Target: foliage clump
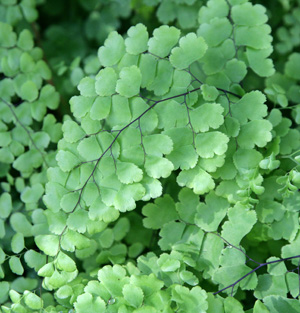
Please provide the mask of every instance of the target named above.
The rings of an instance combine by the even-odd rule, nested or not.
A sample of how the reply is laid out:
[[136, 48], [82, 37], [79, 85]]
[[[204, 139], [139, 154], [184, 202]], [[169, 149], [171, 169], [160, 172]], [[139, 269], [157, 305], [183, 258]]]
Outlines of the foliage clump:
[[[277, 9], [268, 2], [263, 5], [245, 0], [220, 0], [198, 1], [191, 0], [75, 1], [70, 4], [73, 13], [65, 16], [65, 5], [58, 1], [35, 0], [0, 0], [0, 170], [1, 184], [0, 207], [0, 312], [210, 312], [281, 312], [284, 306], [299, 312], [299, 207], [300, 163], [299, 54], [296, 49], [299, 44], [293, 37], [298, 27], [289, 22], [297, 18], [298, 2], [276, 1], [279, 10], [286, 13], [283, 24], [271, 18]], [[79, 28], [78, 41], [70, 39], [68, 48], [65, 42]], [[45, 22], [36, 19], [41, 16]]]

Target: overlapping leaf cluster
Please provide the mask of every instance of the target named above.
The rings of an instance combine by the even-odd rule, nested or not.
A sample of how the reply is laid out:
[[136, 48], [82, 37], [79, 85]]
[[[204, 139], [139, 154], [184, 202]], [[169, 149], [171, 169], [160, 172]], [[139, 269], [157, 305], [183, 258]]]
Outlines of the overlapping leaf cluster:
[[[61, 124], [56, 122], [55, 116], [50, 112], [58, 108], [59, 102], [59, 95], [50, 83], [52, 73], [43, 58], [43, 51], [35, 46], [32, 32], [26, 27], [38, 17], [34, 2], [23, 1], [19, 4], [15, 1], [1, 1], [0, 44], [0, 71], [1, 75], [0, 88], [0, 167], [1, 175], [0, 216], [0, 229], [1, 245], [0, 252], [1, 302], [3, 303], [7, 300], [9, 291], [24, 293], [28, 299], [36, 296], [28, 291], [38, 287], [39, 281], [29, 276], [36, 275], [34, 271], [30, 271], [24, 276], [28, 264], [33, 264], [32, 268], [46, 261], [46, 257], [35, 251], [36, 247], [32, 242], [32, 237], [41, 232], [43, 228], [43, 206], [41, 199], [47, 178], [46, 173], [47, 168], [55, 165], [55, 145], [61, 137]], [[13, 26], [20, 31], [14, 31]]]
[[[135, 2], [138, 11], [150, 14], [144, 8], [158, 5], [157, 16], [164, 23], [176, 21], [176, 26], [161, 25], [150, 34], [142, 22], [130, 27], [125, 36], [111, 32], [84, 73], [77, 58], [71, 65], [79, 93], [70, 99], [71, 116], [64, 116], [62, 128], [48, 111], [57, 109], [59, 98], [50, 82], [51, 74], [39, 48], [34, 47], [32, 36], [27, 29], [15, 33], [8, 21], [0, 24], [1, 68], [3, 75], [0, 83], [1, 105], [1, 175], [8, 181], [1, 184], [0, 206], [4, 240], [12, 242], [0, 250], [0, 261], [5, 267], [8, 262], [13, 273], [22, 277], [25, 262], [33, 279], [23, 277], [12, 281], [7, 275], [1, 283], [1, 311], [6, 312], [174, 312], [242, 312], [250, 307], [255, 312], [279, 312], [284, 307], [299, 311], [299, 254], [297, 250], [299, 239], [299, 146], [300, 142], [299, 125], [299, 54], [293, 51], [286, 60], [283, 72], [275, 71], [270, 55], [273, 49], [265, 7], [242, 0], [210, 0], [205, 3], [193, 1], [145, 1], [141, 4]], [[78, 1], [90, 14], [86, 21], [87, 33], [91, 40], [100, 34], [94, 31], [103, 22], [97, 12], [99, 3]], [[251, 79], [268, 78], [259, 90], [251, 89]], [[197, 20], [188, 14], [199, 5]], [[2, 0], [6, 8], [17, 3]], [[19, 155], [14, 153], [15, 141], [20, 149]], [[49, 150], [57, 143], [56, 154]], [[99, 25], [91, 30], [87, 25]], [[265, 273], [256, 271], [265, 267]]]
[[195, 29], [197, 26], [197, 17], [199, 9], [203, 3], [202, 1], [190, 0], [173, 0], [169, 1], [165, 0], [143, 0], [143, 4], [147, 7], [154, 7], [156, 12], [156, 16], [161, 24], [169, 24], [173, 22], [176, 22], [180, 28], [184, 29]]
[[[44, 49], [48, 61], [54, 75], [54, 81], [60, 93], [63, 97], [63, 101], [67, 106], [70, 96], [76, 94], [76, 87], [82, 78], [87, 75], [93, 75], [97, 73], [100, 67], [99, 61], [96, 55], [97, 48], [102, 44], [110, 32], [121, 27], [121, 19], [129, 18], [132, 10], [129, 0], [111, 1], [98, 0], [87, 1], [77, 0], [72, 2], [72, 10], [70, 10], [70, 4], [57, 0], [52, 1], [45, 1], [41, 7], [42, 16], [46, 19], [50, 21], [49, 26], [44, 31], [44, 37], [41, 36], [40, 43]], [[74, 17], [71, 11], [83, 11], [83, 15], [76, 15], [76, 23], [74, 23]], [[64, 44], [68, 41], [68, 45]]]

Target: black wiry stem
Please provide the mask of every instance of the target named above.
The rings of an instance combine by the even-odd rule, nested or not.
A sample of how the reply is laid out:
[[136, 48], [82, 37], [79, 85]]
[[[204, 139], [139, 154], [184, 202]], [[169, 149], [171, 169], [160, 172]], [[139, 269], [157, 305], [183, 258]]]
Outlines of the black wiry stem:
[[[299, 258], [299, 262], [300, 264], [300, 255], [298, 255], [290, 257], [283, 258], [276, 260], [271, 261], [262, 263], [256, 261], [249, 257], [242, 249], [235, 246], [231, 244], [219, 234], [214, 232], [207, 232], [215, 235], [222, 239], [227, 245], [241, 252], [251, 261], [257, 264], [258, 264], [258, 266], [250, 271], [246, 274], [237, 280], [233, 283], [212, 294], [216, 295], [230, 288], [232, 289], [231, 292], [231, 296], [233, 295], [233, 291], [235, 286], [240, 282], [249, 276], [254, 273], [259, 269], [265, 266], [278, 263], [283, 262], [294, 259]], [[299, 269], [299, 265], [298, 263], [297, 271], [298, 269], [299, 283], [299, 292], [298, 297], [300, 293], [300, 280]]]
[[259, 269], [263, 267], [271, 264], [278, 263], [286, 261], [293, 259], [300, 258], [300, 255], [296, 255], [298, 256], [295, 256], [284, 258], [277, 260], [269, 261], [271, 262], [260, 263], [260, 265], [255, 268], [236, 281], [232, 284], [218, 291], [213, 293], [214, 295], [218, 294], [227, 289], [232, 288], [241, 281], [250, 275], [255, 272]]

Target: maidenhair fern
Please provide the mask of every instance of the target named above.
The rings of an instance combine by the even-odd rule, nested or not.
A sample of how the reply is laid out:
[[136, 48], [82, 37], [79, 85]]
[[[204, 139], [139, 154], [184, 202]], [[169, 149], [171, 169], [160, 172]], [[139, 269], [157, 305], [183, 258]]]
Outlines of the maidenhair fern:
[[[69, 35], [81, 26], [71, 16], [55, 26], [51, 25], [52, 17], [46, 8], [53, 8], [53, 16], [63, 17], [64, 5], [54, 1], [18, 1], [1, 0], [0, 31], [0, 175], [2, 179], [0, 201], [0, 236], [3, 240], [0, 247], [0, 300], [2, 312], [229, 312], [299, 312], [299, 201], [300, 124], [299, 95], [299, 53], [293, 50], [294, 44], [284, 51], [275, 43], [279, 53], [292, 52], [286, 58], [272, 53], [273, 47], [267, 12], [276, 10], [268, 3], [264, 6], [244, 0], [173, 1], [90, 1], [77, 1], [73, 8], [85, 9], [85, 13], [74, 10], [72, 14], [85, 24], [85, 34], [79, 36], [86, 46], [74, 46], [74, 51], [58, 39]], [[107, 23], [100, 19], [110, 12], [120, 4], [124, 10]], [[45, 25], [34, 22], [38, 14], [48, 18]], [[281, 2], [287, 12], [298, 5]], [[70, 110], [64, 104], [71, 93]], [[154, 16], [164, 25], [150, 23]], [[60, 44], [62, 50], [54, 49], [51, 43]], [[50, 66], [56, 74], [52, 80]], [[101, 45], [96, 53], [95, 42]], [[103, 33], [108, 34], [102, 45]]]

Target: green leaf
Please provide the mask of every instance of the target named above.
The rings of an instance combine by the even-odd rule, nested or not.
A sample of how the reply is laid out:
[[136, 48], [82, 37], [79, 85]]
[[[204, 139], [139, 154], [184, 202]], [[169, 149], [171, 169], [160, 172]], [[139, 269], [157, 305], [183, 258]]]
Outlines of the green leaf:
[[147, 201], [151, 199], [152, 198], [156, 198], [162, 195], [162, 186], [160, 181], [156, 179], [149, 177], [146, 174], [141, 182], [145, 189], [145, 194], [142, 199], [143, 201]]
[[135, 307], [133, 308], [137, 308], [141, 306], [143, 302], [144, 296], [143, 292], [141, 288], [137, 286], [129, 284], [125, 284], [122, 291], [123, 292], [124, 298], [127, 301], [129, 305]]
[[89, 113], [88, 115], [84, 116], [81, 121], [81, 126], [86, 134], [90, 136], [91, 135], [93, 135], [101, 131], [102, 127], [100, 121], [92, 119]]
[[89, 293], [84, 293], [79, 296], [78, 296], [74, 305], [76, 312], [81, 313], [89, 312], [92, 313], [104, 312], [106, 310], [106, 306], [104, 301], [99, 297], [92, 298], [94, 297]]
[[235, 44], [239, 46], [241, 45], [253, 48], [254, 49], [269, 49], [273, 38], [270, 34], [271, 32], [271, 27], [266, 24], [262, 24], [264, 25], [248, 27], [249, 26], [237, 26], [236, 25], [234, 35], [235, 33]]
[[157, 58], [150, 54], [141, 54], [140, 57], [139, 67], [142, 75], [142, 80], [141, 87], [144, 88], [148, 88], [148, 87], [153, 81], [156, 75], [157, 68], [156, 67], [159, 62], [157, 62]]
[[207, 45], [202, 37], [198, 37], [193, 33], [189, 33], [180, 39], [179, 43], [179, 47], [173, 48], [171, 52], [170, 59], [171, 64], [175, 67], [179, 69], [185, 69], [189, 67], [192, 63], [202, 58], [205, 53], [207, 49]]
[[268, 296], [273, 295], [280, 295], [278, 296], [286, 297], [288, 292], [285, 277], [282, 275], [278, 276], [274, 276], [269, 274], [263, 274], [258, 277], [258, 284], [254, 292], [254, 296], [258, 299], [262, 299]]
[[68, 151], [65, 151], [61, 150], [57, 153], [56, 158], [57, 162], [62, 171], [67, 172], [69, 172], [80, 163], [80, 160], [72, 153]]
[[254, 26], [261, 25], [267, 22], [268, 18], [266, 14], [266, 8], [263, 6], [258, 4], [256, 5], [252, 5], [254, 4], [248, 2], [243, 4], [237, 5], [232, 7], [232, 11], [231, 13], [233, 22], [237, 25]]
[[285, 207], [280, 203], [275, 201], [269, 200], [260, 200], [256, 207], [256, 210], [259, 221], [263, 223], [271, 223], [275, 221], [279, 221], [283, 218], [285, 210]]
[[76, 86], [78, 85], [81, 80], [85, 75], [82, 69], [78, 67], [77, 67], [75, 68], [71, 71], [71, 73], [70, 78], [73, 85]]
[[13, 213], [10, 218], [10, 223], [14, 231], [17, 232], [21, 233], [25, 236], [23, 237], [31, 237], [32, 235], [32, 226], [24, 214], [20, 212], [15, 212], [17, 213]]
[[289, 56], [288, 60], [285, 65], [285, 73], [287, 76], [292, 78], [298, 80], [300, 79], [299, 68], [300, 57], [300, 53], [293, 53]]
[[[49, 135], [45, 132], [36, 132], [32, 135], [32, 139], [34, 142], [36, 147], [40, 149], [44, 149], [47, 148], [50, 142], [50, 138]], [[35, 147], [34, 146], [33, 144], [29, 146], [31, 146], [31, 147]]]
[[[213, 280], [219, 283], [219, 288], [221, 289], [233, 283], [246, 274], [252, 269], [245, 265], [246, 258], [244, 254], [237, 250], [232, 248], [233, 247], [229, 246], [225, 249], [224, 249], [220, 258], [220, 267], [215, 272], [213, 276]], [[257, 286], [257, 281], [256, 272], [246, 278], [240, 282], [239, 286], [243, 289], [253, 289]], [[228, 288], [227, 292], [231, 292], [231, 288]]]
[[146, 173], [151, 177], [155, 178], [159, 178], [162, 177], [164, 178], [169, 177], [174, 168], [173, 164], [167, 159], [152, 155], [146, 156], [145, 167]]
[[205, 231], [217, 231], [220, 224], [226, 215], [229, 205], [228, 201], [224, 199], [217, 196], [214, 192], [210, 192], [205, 198], [206, 204], [202, 203], [198, 204], [196, 210], [197, 214], [195, 216], [195, 224]]
[[206, 158], [210, 158], [214, 157], [215, 153], [217, 155], [223, 155], [227, 151], [229, 139], [226, 135], [218, 131], [213, 131], [215, 132], [210, 132], [198, 134], [196, 137], [195, 143], [196, 147], [196, 150], [200, 157]]
[[182, 188], [178, 194], [179, 202], [176, 203], [176, 209], [181, 219], [182, 220], [188, 223], [194, 223], [194, 220], [196, 212], [196, 207], [198, 206], [199, 202], [199, 196], [193, 193], [190, 189], [186, 188]]
[[204, 194], [208, 192], [213, 189], [214, 189], [215, 185], [214, 181], [211, 176], [210, 174], [209, 174], [198, 166], [194, 167], [196, 168], [181, 171], [179, 175], [177, 177], [177, 183], [181, 186], [187, 186], [188, 188], [192, 188], [195, 194]]
[[65, 299], [71, 297], [73, 293], [73, 288], [68, 285], [66, 285], [61, 287], [57, 290], [56, 294], [59, 299]]
[[191, 290], [186, 287], [174, 284], [172, 288], [172, 300], [175, 301], [178, 307], [178, 312], [184, 312], [188, 313], [199, 312], [206, 312], [208, 305], [206, 300], [207, 298], [207, 294], [205, 290], [201, 289], [201, 287], [197, 286], [192, 288]]
[[19, 258], [15, 256], [11, 256], [9, 260], [9, 266], [12, 272], [18, 275], [23, 275], [24, 271], [24, 269], [21, 262]]
[[34, 310], [38, 310], [43, 308], [43, 301], [40, 297], [33, 293], [28, 291], [25, 291], [24, 294], [24, 299], [25, 303], [29, 308]]
[[234, 82], [238, 83], [243, 80], [247, 73], [247, 68], [245, 63], [236, 59], [232, 59], [226, 63], [225, 69], [225, 73], [232, 82]]
[[290, 272], [289, 271], [286, 275], [287, 284], [289, 291], [292, 296], [292, 297], [296, 298], [298, 296], [299, 292], [299, 281], [298, 274]]
[[149, 36], [147, 30], [147, 29], [144, 25], [140, 23], [136, 25], [129, 28], [127, 32], [128, 36], [128, 37], [125, 41], [126, 51], [131, 54], [136, 55], [137, 55], [147, 50], [148, 46], [148, 40]]
[[109, 223], [116, 220], [119, 216], [120, 214], [118, 210], [111, 206], [109, 207], [105, 205], [102, 201], [101, 197], [98, 197], [93, 203], [90, 207], [89, 211], [89, 215], [90, 219], [95, 220], [104, 221], [105, 223]]
[[19, 35], [19, 37], [17, 43], [18, 47], [25, 51], [27, 51], [31, 50], [34, 46], [34, 44], [33, 37], [31, 33], [28, 29], [23, 29]]
[[111, 109], [111, 101], [112, 103], [111, 97], [97, 97], [95, 101], [94, 101], [90, 111], [90, 117], [92, 118], [90, 119], [102, 121], [101, 120], [106, 118], [109, 114]]
[[101, 157], [101, 156], [103, 152], [97, 139], [95, 136], [91, 136], [80, 141], [79, 146], [78, 144], [77, 149], [79, 153], [83, 158], [83, 159], [87, 161], [96, 160]]
[[42, 130], [46, 132], [50, 137], [51, 142], [57, 143], [62, 136], [62, 132], [61, 129], [62, 127], [60, 123], [57, 123], [55, 117], [51, 114], [47, 114], [43, 119], [43, 126]]
[[[150, 133], [157, 127], [158, 123], [158, 117], [155, 111], [151, 110], [147, 112], [147, 118], [140, 118], [140, 128], [143, 134], [147, 134]], [[131, 99], [130, 103], [130, 107], [132, 115], [132, 119], [134, 119], [139, 118], [141, 114], [149, 108], [147, 104], [143, 99], [139, 97], [136, 97]], [[140, 133], [139, 131], [139, 135], [140, 137]]]
[[73, 113], [73, 114], [75, 118], [80, 118], [86, 115], [90, 110], [94, 101], [94, 97], [74, 96], [70, 99], [71, 112]]
[[136, 208], [136, 201], [141, 200], [145, 193], [145, 190], [143, 186], [139, 183], [134, 183], [136, 184], [126, 185], [122, 185], [121, 189], [118, 192], [114, 200], [114, 202], [115, 208], [121, 212], [124, 212], [132, 210]]
[[154, 30], [153, 35], [153, 37], [149, 39], [148, 44], [150, 54], [151, 53], [162, 58], [166, 57], [170, 52], [172, 48], [176, 45], [179, 39], [180, 34], [180, 30], [172, 26], [170, 27], [166, 25], [164, 25]]
[[[36, 64], [35, 68], [42, 78], [46, 80], [50, 80], [52, 76], [51, 70], [50, 69], [46, 62], [43, 60], [39, 60]], [[48, 85], [47, 85], [42, 88], [44, 88], [45, 87], [53, 90], [53, 95], [55, 95], [55, 97], [52, 102], [48, 101], [47, 102], [47, 106], [49, 103], [49, 108], [51, 108], [52, 106], [53, 109], [58, 107], [59, 98], [59, 94], [56, 92], [55, 91], [54, 86]], [[44, 96], [40, 98], [44, 98]]]
[[203, 97], [205, 101], [215, 101], [219, 95], [219, 91], [213, 86], [210, 86], [206, 84], [202, 84], [204, 85], [201, 85], [201, 89]]
[[113, 267], [109, 265], [102, 267], [98, 272], [98, 278], [99, 280], [104, 286], [111, 295], [113, 297], [119, 296], [123, 296], [122, 290], [125, 285], [129, 283], [129, 277], [125, 276], [126, 274], [126, 270], [120, 265], [114, 265]]
[[0, 150], [0, 162], [2, 163], [9, 164], [14, 162], [14, 156], [9, 149], [10, 148], [3, 148], [1, 149]]
[[228, 209], [228, 221], [225, 222], [222, 227], [222, 231], [221, 236], [229, 242], [234, 245], [238, 245], [244, 236], [249, 233], [252, 228], [257, 220], [255, 211], [246, 210], [242, 207], [236, 206]]
[[22, 192], [21, 195], [21, 200], [25, 203], [37, 203], [40, 199], [44, 193], [44, 189], [42, 185], [40, 183], [36, 183], [38, 184], [35, 184], [31, 187], [25, 187]]
[[0, 248], [0, 264], [3, 264], [5, 261], [6, 255], [3, 250], [4, 249]]
[[46, 256], [33, 250], [29, 250], [24, 254], [24, 258], [26, 263], [30, 268], [34, 268], [34, 269], [37, 273], [38, 271], [41, 267], [45, 265], [46, 261]]
[[98, 51], [98, 55], [100, 62], [103, 66], [112, 66], [118, 63], [125, 52], [125, 47], [124, 40], [121, 35], [119, 35], [116, 31], [112, 31], [109, 35], [107, 39], [105, 40], [104, 45], [100, 47]]
[[225, 40], [230, 37], [230, 36], [232, 32], [232, 26], [228, 18], [214, 18], [208, 23], [201, 23], [197, 33], [198, 36], [202, 36], [209, 47], [213, 47], [217, 46], [223, 42]]
[[227, 313], [244, 313], [243, 307], [241, 303], [233, 297], [226, 297], [224, 301], [224, 312]]
[[198, 284], [199, 282], [198, 278], [191, 272], [187, 271], [181, 271], [180, 274], [180, 278], [186, 283], [192, 286], [194, 286]]
[[253, 169], [257, 167], [262, 159], [262, 155], [257, 151], [252, 149], [243, 149], [239, 148], [234, 154], [233, 159], [234, 164], [237, 169], [242, 172], [245, 170]]
[[[157, 63], [156, 70], [155, 74], [156, 74], [155, 78], [147, 87], [147, 89], [151, 91], [153, 90], [155, 95], [157, 96], [161, 96], [167, 93], [169, 90], [171, 86], [173, 78], [173, 73], [174, 69], [173, 69], [172, 65], [164, 60], [159, 60]], [[161, 104], [163, 104], [165, 107], [166, 103], [165, 102]]]
[[224, 0], [211, 0], [208, 4], [207, 6], [202, 6], [199, 12], [199, 16], [198, 19], [200, 24], [205, 23], [209, 23], [213, 18], [218, 17], [218, 18], [223, 17], [227, 17], [227, 16], [229, 12], [229, 7], [228, 3]]
[[21, 295], [17, 292], [15, 290], [11, 290], [9, 291], [9, 295], [10, 297], [12, 302], [15, 303], [19, 303], [21, 300]]
[[12, 199], [10, 194], [6, 192], [4, 193], [2, 193], [0, 197], [0, 216], [1, 218], [6, 219], [11, 213], [13, 208], [12, 205]]
[[155, 200], [154, 203], [150, 203], [144, 206], [142, 210], [143, 215], [146, 216], [143, 220], [143, 223], [146, 228], [157, 229], [161, 228], [164, 224], [177, 219], [179, 214], [176, 212], [174, 200], [170, 196], [166, 194], [166, 195], [162, 197]]
[[16, 233], [12, 238], [11, 245], [12, 251], [17, 254], [21, 252], [24, 248], [25, 246], [24, 241], [24, 237], [22, 233]]
[[286, 211], [284, 216], [280, 221], [276, 221], [271, 224], [269, 229], [268, 230], [268, 235], [276, 240], [283, 238], [290, 241], [294, 239], [297, 233], [299, 225], [299, 221], [297, 219], [297, 213], [287, 212]]
[[266, 96], [259, 91], [254, 91], [245, 94], [238, 102], [231, 104], [232, 116], [238, 119], [241, 124], [245, 124], [248, 120], [252, 121], [261, 119], [267, 115], [267, 107], [264, 103], [266, 100]]
[[20, 293], [22, 293], [26, 290], [32, 290], [38, 287], [38, 282], [36, 279], [30, 278], [18, 277], [18, 278], [14, 280], [11, 284], [11, 289], [12, 289]]
[[96, 184], [95, 182], [91, 181], [87, 183], [83, 191], [82, 198], [82, 200], [87, 204], [85, 205], [89, 206], [95, 201], [99, 194], [99, 188]]
[[68, 213], [74, 210], [75, 207], [78, 202], [79, 198], [79, 194], [75, 192], [70, 192], [72, 193], [68, 193], [62, 196], [60, 203], [61, 208], [67, 213]]
[[35, 242], [39, 249], [45, 253], [47, 255], [51, 256], [55, 256], [57, 253], [59, 246], [59, 237], [54, 235], [39, 235], [35, 237]]
[[269, 310], [267, 308], [261, 301], [257, 300], [256, 301], [253, 308], [253, 313], [269, 313]]
[[[269, 275], [270, 274], [276, 276], [285, 275], [283, 274], [287, 273], [287, 269], [284, 263], [285, 262], [277, 262], [279, 263], [268, 264], [267, 266]], [[278, 260], [280, 260], [279, 258], [275, 257], [271, 257], [267, 259], [266, 262], [270, 262]]]
[[195, 109], [193, 109], [190, 113], [191, 123], [195, 132], [205, 132], [209, 130], [209, 128], [217, 129], [218, 128], [224, 123], [224, 117], [223, 115], [224, 109], [220, 104], [216, 103], [204, 103], [204, 104]]
[[163, 154], [168, 154], [172, 151], [173, 147], [173, 143], [171, 139], [167, 135], [159, 134], [152, 134], [154, 135], [149, 135], [144, 137], [143, 140], [143, 144], [145, 148], [146, 152], [147, 155], [151, 155], [159, 157], [163, 157]]
[[38, 15], [38, 13], [36, 9], [32, 4], [32, 3], [24, 1], [25, 2], [21, 2], [20, 5], [22, 9], [22, 13], [23, 13], [25, 18], [27, 22], [31, 23], [35, 21], [37, 19]]
[[275, 72], [275, 71], [272, 59], [268, 58], [267, 57], [271, 54], [273, 50], [272, 47], [260, 50], [253, 49], [249, 47], [248, 47], [246, 51], [246, 55], [250, 66], [253, 71], [257, 74], [262, 77], [268, 77], [272, 76]]
[[6, 234], [5, 223], [4, 225], [4, 220], [0, 219], [0, 238], [4, 238]]
[[[0, 284], [0, 298], [1, 304], [7, 301], [8, 299], [8, 297], [10, 289], [10, 283], [6, 281], [1, 281]], [[0, 308], [2, 309], [4, 306], [4, 305]], [[8, 311], [4, 312], [6, 313]]]
[[[300, 238], [299, 231], [297, 235], [289, 244], [283, 246], [281, 250], [281, 254], [282, 258], [292, 257], [293, 256], [298, 255], [297, 250], [298, 247], [300, 242]], [[297, 266], [299, 261], [298, 259], [295, 259], [290, 261]]]
[[13, 47], [16, 43], [17, 37], [15, 33], [13, 31], [13, 27], [12, 29], [11, 25], [1, 22], [0, 23], [0, 46], [6, 48], [8, 48]]
[[116, 87], [117, 78], [117, 74], [113, 68], [109, 67], [101, 70], [99, 72], [95, 78], [96, 78], [95, 86], [96, 92], [99, 96], [110, 96], [115, 93]]
[[120, 95], [116, 95], [112, 96], [112, 104], [109, 116], [106, 119], [107, 124], [111, 126], [111, 128], [114, 127], [116, 128], [119, 125], [126, 125], [131, 121], [132, 117], [129, 104], [128, 98], [124, 97]]
[[165, 157], [173, 163], [175, 170], [179, 168], [184, 169], [194, 168], [198, 160], [198, 156], [193, 145], [193, 135], [192, 130], [186, 127], [178, 127], [176, 128], [172, 128], [168, 130], [163, 132], [166, 135], [171, 138], [174, 145], [172, 151]]
[[49, 286], [49, 288], [56, 289], [64, 285], [66, 285], [67, 282], [74, 279], [77, 275], [77, 274], [76, 270], [74, 273], [61, 272], [57, 272], [59, 271], [55, 270], [51, 277], [46, 277], [44, 281], [46, 286]]
[[38, 95], [38, 89], [36, 85], [33, 81], [28, 80], [23, 84], [21, 88], [20, 93], [21, 98], [30, 102], [31, 102], [37, 99]]
[[49, 262], [51, 263], [47, 263], [39, 269], [38, 274], [39, 276], [46, 277], [51, 277], [54, 273], [55, 270], [53, 262]]
[[293, 313], [297, 313], [300, 309], [299, 301], [295, 299], [290, 299], [285, 296], [277, 295], [274, 295], [276, 294], [264, 297], [264, 302], [267, 308], [268, 308], [268, 312], [277, 313], [286, 312], [287, 309], [289, 313], [290, 312]]
[[237, 138], [238, 143], [241, 148], [250, 149], [254, 148], [255, 146], [262, 147], [266, 146], [266, 144], [272, 140], [272, 136], [271, 132], [272, 128], [272, 124], [269, 121], [265, 120], [253, 120], [244, 125], [241, 126], [241, 129], [238, 137]]
[[76, 265], [73, 259], [71, 258], [66, 254], [61, 251], [60, 251], [55, 261], [55, 263], [57, 267], [57, 269], [68, 272], [72, 272], [76, 270]]
[[70, 213], [67, 219], [67, 226], [72, 230], [74, 230], [80, 233], [84, 233], [86, 230], [88, 219], [88, 212], [84, 210], [80, 209], [77, 210], [77, 211]]
[[113, 230], [109, 228], [106, 228], [101, 234], [99, 238], [99, 242], [102, 248], [106, 249], [111, 247], [114, 241], [114, 237]]
[[117, 166], [117, 174], [119, 181], [125, 184], [129, 184], [134, 182], [138, 182], [142, 180], [143, 176], [143, 171], [134, 164], [132, 163], [122, 162], [118, 162], [116, 166]]
[[90, 77], [84, 77], [80, 82], [78, 86], [77, 87], [80, 92], [81, 95], [85, 97], [91, 97], [96, 96], [95, 85], [95, 79]]
[[116, 85], [116, 91], [121, 95], [128, 98], [132, 97], [138, 94], [139, 94], [139, 92], [142, 80], [142, 76], [140, 71], [138, 67], [134, 65], [130, 67], [126, 67], [122, 68], [119, 75], [120, 77]]
[[180, 268], [180, 261], [165, 253], [162, 253], [157, 261], [157, 263], [163, 272], [173, 272]]

